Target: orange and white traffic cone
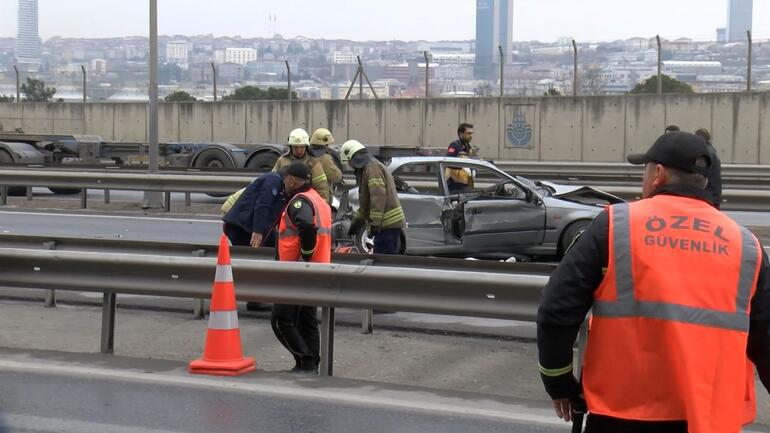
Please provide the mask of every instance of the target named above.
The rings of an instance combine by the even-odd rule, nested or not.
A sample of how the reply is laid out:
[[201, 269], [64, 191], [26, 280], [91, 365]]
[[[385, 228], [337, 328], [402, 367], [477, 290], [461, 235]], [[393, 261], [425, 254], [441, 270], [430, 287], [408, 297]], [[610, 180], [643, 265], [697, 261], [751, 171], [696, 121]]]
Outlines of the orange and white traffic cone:
[[228, 238], [223, 234], [220, 239], [216, 273], [211, 301], [209, 321], [203, 356], [199, 359], [190, 362], [188, 369], [189, 373], [227, 376], [235, 376], [256, 370], [256, 359], [243, 357], [240, 333], [239, 329], [229, 247]]

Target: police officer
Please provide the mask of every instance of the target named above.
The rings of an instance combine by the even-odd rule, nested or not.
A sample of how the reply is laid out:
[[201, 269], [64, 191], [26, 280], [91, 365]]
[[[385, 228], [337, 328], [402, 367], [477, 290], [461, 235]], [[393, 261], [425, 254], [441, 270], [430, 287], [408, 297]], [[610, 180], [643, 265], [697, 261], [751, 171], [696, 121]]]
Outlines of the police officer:
[[[310, 185], [311, 176], [309, 168], [301, 162], [294, 162], [288, 168], [284, 177], [284, 190], [289, 197], [280, 217], [278, 232], [278, 257], [280, 261], [297, 262], [331, 263], [331, 209], [324, 199]], [[320, 359], [319, 350], [320, 344], [315, 306], [281, 305], [275, 304], [271, 316], [271, 325], [275, 335], [284, 347], [293, 355], [295, 362], [292, 372], [307, 373], [317, 373]]]
[[334, 139], [332, 134], [327, 128], [318, 128], [312, 135], [309, 141], [310, 145], [308, 148], [309, 153], [320, 162], [328, 182], [330, 191], [333, 191], [335, 185], [342, 183], [343, 179], [342, 173], [333, 159], [331, 155], [327, 152], [328, 146], [334, 143]]
[[[458, 139], [452, 142], [448, 147], [446, 156], [450, 157], [469, 158], [473, 150], [471, 144], [473, 133], [473, 125], [469, 123], [461, 123], [457, 129]], [[450, 193], [458, 192], [469, 188], [473, 188], [473, 179], [471, 171], [467, 168], [459, 167], [445, 167], [444, 176]]]
[[[704, 188], [710, 165], [708, 149], [701, 138], [686, 132], [667, 132], [644, 154], [628, 156], [628, 162], [645, 165], [642, 201], [613, 205], [597, 216], [555, 270], [542, 294], [537, 319], [540, 374], [558, 416], [569, 421], [583, 394], [589, 410], [586, 432], [740, 432], [741, 425], [752, 421], [755, 414], [753, 362], [766, 389], [770, 389], [770, 282], [767, 275], [768, 259], [756, 237], [710, 205]], [[582, 389], [573, 372], [573, 344], [580, 326], [590, 309], [593, 313], [582, 373]]]
[[355, 140], [349, 140], [340, 148], [340, 154], [343, 164], [348, 164], [356, 171], [356, 179], [359, 190], [359, 207], [353, 219], [348, 234], [354, 237], [368, 222], [374, 235], [374, 254], [402, 254], [405, 249], [405, 240], [403, 230], [405, 226], [405, 216], [398, 197], [394, 180], [388, 169], [371, 155], [364, 145]]
[[321, 163], [308, 152], [309, 142], [309, 138], [308, 134], [304, 129], [298, 128], [291, 132], [287, 143], [289, 147], [289, 151], [278, 159], [272, 171], [278, 171], [289, 166], [294, 162], [301, 162], [305, 164], [309, 167], [311, 174], [311, 182], [314, 189], [329, 203], [331, 199], [331, 195], [329, 187], [329, 183]]

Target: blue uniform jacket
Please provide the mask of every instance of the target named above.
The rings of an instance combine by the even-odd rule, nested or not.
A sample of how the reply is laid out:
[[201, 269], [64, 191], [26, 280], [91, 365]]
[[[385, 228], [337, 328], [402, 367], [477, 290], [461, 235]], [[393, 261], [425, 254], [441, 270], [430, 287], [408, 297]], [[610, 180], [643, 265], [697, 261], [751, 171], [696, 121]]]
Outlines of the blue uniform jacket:
[[228, 213], [222, 218], [226, 223], [235, 225], [250, 233], [261, 233], [265, 238], [262, 245], [270, 245], [264, 241], [273, 236], [268, 236], [273, 228], [285, 204], [285, 198], [283, 192], [283, 177], [279, 174], [272, 171], [259, 177], [246, 187], [244, 191]]

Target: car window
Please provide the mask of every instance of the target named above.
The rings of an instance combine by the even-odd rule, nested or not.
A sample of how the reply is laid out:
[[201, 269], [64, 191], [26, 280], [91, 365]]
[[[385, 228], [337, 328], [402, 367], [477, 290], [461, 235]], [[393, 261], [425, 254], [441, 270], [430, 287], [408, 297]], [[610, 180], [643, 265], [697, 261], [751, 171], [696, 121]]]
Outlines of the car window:
[[464, 194], [475, 194], [484, 193], [478, 198], [482, 199], [497, 198], [503, 198], [526, 199], [526, 191], [518, 184], [514, 182], [508, 177], [494, 170], [484, 167], [465, 168], [471, 172], [472, 181], [467, 187], [458, 192]]
[[409, 164], [404, 164], [393, 172], [394, 179], [397, 190], [401, 193], [427, 195], [443, 195], [443, 188], [438, 175], [438, 164], [432, 163], [413, 163]]

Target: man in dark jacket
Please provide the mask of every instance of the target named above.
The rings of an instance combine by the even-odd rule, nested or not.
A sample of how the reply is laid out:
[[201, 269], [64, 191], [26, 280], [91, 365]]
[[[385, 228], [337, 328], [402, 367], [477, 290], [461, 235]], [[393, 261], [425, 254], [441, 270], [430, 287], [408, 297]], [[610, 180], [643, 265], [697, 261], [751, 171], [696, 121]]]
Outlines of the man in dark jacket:
[[[626, 243], [628, 251], [617, 247], [630, 236], [616, 228], [615, 243], [611, 242], [610, 212], [606, 210], [599, 214], [568, 252], [552, 275], [541, 296], [537, 325], [540, 372], [547, 392], [552, 399], [558, 416], [569, 422], [575, 405], [580, 405], [583, 390], [573, 371], [573, 345], [580, 326], [591, 308], [606, 302], [596, 298], [604, 295], [601, 288], [615, 283], [616, 279], [605, 275], [616, 275], [618, 260], [632, 263], [640, 244]], [[682, 160], [689, 162], [685, 149], [699, 146], [698, 155], [708, 154], [703, 142], [692, 134], [674, 132], [663, 135], [652, 148], [663, 149], [658, 142], [670, 140], [666, 152], [654, 153], [652, 149], [644, 157], [647, 162], [643, 192], [644, 199], [665, 203], [691, 201], [694, 205], [701, 201], [709, 201], [709, 195], [704, 191], [706, 167], [696, 174], [677, 171]], [[766, 388], [770, 389], [770, 277], [768, 273], [768, 257], [757, 243], [762, 254], [753, 296], [750, 300], [750, 312], [745, 323], [749, 335], [744, 351], [755, 365], [760, 379]], [[588, 416], [587, 432], [658, 432], [688, 432], [687, 420], [681, 419], [666, 421], [623, 419], [593, 413]], [[680, 216], [670, 228], [684, 238], [692, 231], [703, 231], [708, 223], [705, 219], [690, 219], [690, 225], [681, 224], [685, 217]], [[683, 281], [692, 270], [650, 267], [643, 269], [649, 282], [650, 275], [667, 274], [670, 281]], [[659, 346], [653, 348], [640, 343], [639, 347], [629, 346], [657, 360], [669, 351], [672, 344], [661, 341]], [[650, 329], [651, 318], [638, 318], [636, 323], [601, 316], [605, 326], [612, 319], [617, 327], [633, 323], [639, 331], [637, 336]], [[658, 380], [661, 388], [669, 383], [664, 379], [665, 375], [655, 376], [656, 371], [637, 371], [632, 369], [627, 372], [627, 378]], [[661, 301], [650, 305], [664, 305], [663, 292], [693, 293], [691, 287], [657, 288]], [[629, 358], [619, 342], [606, 357], [612, 359]], [[593, 335], [589, 335], [588, 347], [604, 344], [613, 343], [590, 339], [598, 333], [595, 319]], [[612, 384], [600, 389], [587, 389], [594, 396], [609, 393]], [[670, 366], [683, 374], [696, 366], [683, 364]], [[677, 250], [682, 257], [701, 254], [701, 250]], [[682, 396], [661, 394], [662, 398], [671, 399], [673, 408]], [[629, 401], [639, 395], [640, 389], [627, 388]], [[646, 227], [630, 226], [633, 234], [649, 229], [649, 222]], [[636, 302], [638, 294], [631, 282], [631, 291], [630, 302]], [[612, 409], [640, 406], [615, 402]], [[727, 269], [712, 269], [699, 271], [719, 274]], [[670, 309], [676, 313], [691, 307], [674, 307]], [[620, 283], [643, 277], [636, 275], [630, 279], [619, 278]], [[673, 319], [659, 319], [659, 323], [671, 324]], [[702, 384], [703, 392], [711, 391], [707, 382]], [[710, 228], [722, 237], [721, 228]], [[736, 371], [735, 380], [740, 382], [742, 376]], [[630, 156], [628, 162], [643, 163]], [[721, 416], [716, 407], [713, 417]], [[661, 247], [653, 242], [649, 248]], [[688, 214], [686, 208], [680, 215]], [[731, 287], [724, 287], [727, 294]], [[715, 357], [724, 356], [714, 352]], [[704, 382], [711, 378], [703, 376]]]
[[708, 130], [703, 128], [697, 130], [694, 134], [702, 138], [706, 143], [712, 163], [708, 176], [708, 183], [705, 190], [709, 193], [711, 202], [715, 208], [720, 209], [722, 198], [721, 162], [717, 152], [711, 142], [711, 136]]
[[237, 246], [250, 246], [254, 247], [275, 245], [275, 235], [273, 227], [284, 205], [285, 201], [283, 190], [283, 176], [276, 172], [269, 172], [259, 177], [246, 187], [230, 210], [222, 217], [225, 224], [224, 231], [231, 243]]

